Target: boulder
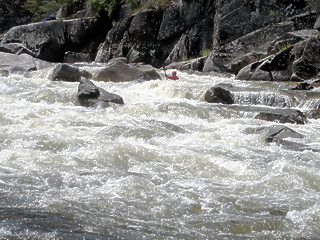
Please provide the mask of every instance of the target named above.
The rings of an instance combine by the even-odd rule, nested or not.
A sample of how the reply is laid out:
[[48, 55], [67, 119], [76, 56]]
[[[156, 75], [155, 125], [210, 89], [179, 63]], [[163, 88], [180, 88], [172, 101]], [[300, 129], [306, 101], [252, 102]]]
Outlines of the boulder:
[[114, 82], [127, 82], [136, 80], [140, 79], [144, 79], [144, 73], [140, 70], [123, 62], [123, 60], [119, 59], [113, 59], [115, 60], [109, 62], [104, 69], [101, 70], [97, 72], [93, 75], [93, 79], [97, 81]]
[[100, 103], [109, 103], [124, 104], [122, 97], [116, 94], [108, 92], [102, 88], [98, 88], [93, 82], [87, 79], [83, 78], [82, 79], [78, 87], [78, 93], [77, 97], [80, 104], [85, 107], [90, 107]]
[[143, 72], [145, 81], [146, 80], [152, 80], [161, 79], [161, 77], [154, 67], [153, 67], [150, 65], [143, 64], [139, 63], [141, 64], [137, 64], [131, 65], [136, 68]]
[[215, 86], [211, 88], [205, 93], [205, 101], [209, 102], [210, 103], [218, 103], [229, 104], [233, 104], [234, 102], [232, 95], [230, 91], [225, 89], [220, 86]]
[[89, 72], [81, 70], [77, 68], [67, 64], [58, 64], [53, 70], [53, 71], [50, 77], [52, 81], [59, 81], [76, 82], [80, 82], [81, 78], [82, 77], [89, 78], [93, 77], [92, 76]]
[[282, 111], [276, 112], [261, 112], [256, 115], [255, 118], [256, 119], [281, 123], [301, 124], [305, 124], [307, 121], [307, 119], [303, 113], [299, 110], [291, 109], [282, 109]]
[[66, 51], [82, 52], [82, 49], [86, 47], [89, 43], [99, 36], [100, 32], [103, 35], [99, 29], [99, 23], [97, 19], [93, 18], [84, 18], [82, 19], [76, 19], [61, 21], [60, 20], [54, 21], [48, 21], [28, 24], [11, 28], [5, 35], [2, 41], [2, 44], [13, 43], [19, 43], [32, 52], [36, 58], [53, 62], [62, 62]]
[[52, 64], [41, 60], [36, 59], [31, 56], [27, 54], [23, 54], [19, 55], [1, 52], [0, 53], [0, 69], [2, 70], [15, 71], [25, 71], [40, 70], [52, 66]]
[[34, 53], [36, 58], [49, 61], [57, 61], [61, 59], [64, 54], [63, 48], [66, 42], [65, 37], [65, 27], [63, 21], [45, 21], [47, 22], [34, 23], [26, 25], [18, 26], [10, 29], [7, 33], [1, 43], [19, 43], [23, 45], [29, 49]]

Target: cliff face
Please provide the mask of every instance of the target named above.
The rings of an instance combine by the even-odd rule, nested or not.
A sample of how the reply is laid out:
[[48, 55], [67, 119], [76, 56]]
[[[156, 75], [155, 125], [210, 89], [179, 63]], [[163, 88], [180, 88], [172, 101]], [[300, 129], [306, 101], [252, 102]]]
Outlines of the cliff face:
[[[127, 57], [130, 62], [144, 61], [158, 67], [163, 63], [167, 64], [203, 56], [203, 51], [208, 50], [214, 51], [207, 63], [205, 69], [207, 71], [234, 71], [231, 67], [231, 61], [240, 54], [245, 53], [247, 49], [237, 50], [245, 45], [249, 47], [256, 47], [245, 43], [257, 41], [255, 45], [260, 46], [287, 32], [308, 28], [312, 28], [316, 20], [316, 15], [306, 9], [306, 1], [300, 0], [295, 1], [267, 0], [230, 0], [224, 1], [220, 0], [180, 1], [171, 1], [170, 6], [165, 9], [153, 9], [142, 11], [119, 22], [109, 33], [103, 45], [97, 54], [96, 61], [106, 62], [115, 57]], [[251, 37], [244, 37], [268, 26], [272, 30], [261, 32]], [[237, 45], [234, 49], [230, 49], [230, 44]], [[236, 41], [242, 38], [243, 43]], [[238, 51], [237, 55], [231, 55]]]
[[201, 0], [199, 1], [172, 1], [171, 5], [164, 9], [148, 9], [126, 18], [116, 24], [114, 28], [110, 31], [103, 45], [100, 49], [97, 55], [96, 61], [102, 62], [106, 62], [115, 57], [127, 57], [130, 62], [143, 61], [151, 64], [155, 66], [160, 66], [164, 62], [167, 64], [175, 61], [179, 61], [185, 58], [198, 57], [202, 49], [211, 49], [212, 47], [214, 24], [215, 0]]
[[[91, 27], [86, 25], [83, 20], [70, 24], [60, 21], [59, 25], [64, 29], [57, 30], [55, 21], [48, 23], [39, 23], [47, 33], [46, 45], [39, 43], [44, 37], [32, 37], [37, 30], [32, 25], [20, 26], [10, 30], [1, 43], [20, 43], [44, 60], [55, 61], [63, 61], [63, 55], [69, 51], [90, 54], [92, 60], [99, 62], [107, 62], [116, 57], [125, 57], [130, 62], [144, 62], [157, 67], [196, 58], [201, 58], [202, 63], [195, 64], [196, 70], [205, 71], [213, 71], [237, 73], [245, 66], [262, 59], [273, 53], [268, 50], [272, 41], [287, 33], [303, 29], [309, 29], [314, 27], [317, 19], [317, 14], [307, 9], [305, 0], [203, 0], [174, 0], [165, 8], [151, 7], [118, 21], [111, 27], [111, 21], [108, 17], [102, 18], [98, 21], [88, 21], [94, 23]], [[46, 53], [42, 52], [51, 49], [50, 43], [59, 41], [64, 43], [53, 47], [54, 51]], [[89, 16], [81, 10], [82, 14], [72, 16]], [[80, 1], [78, 8], [84, 1]], [[69, 9], [67, 12], [75, 13]], [[207, 57], [208, 51], [212, 53]]]

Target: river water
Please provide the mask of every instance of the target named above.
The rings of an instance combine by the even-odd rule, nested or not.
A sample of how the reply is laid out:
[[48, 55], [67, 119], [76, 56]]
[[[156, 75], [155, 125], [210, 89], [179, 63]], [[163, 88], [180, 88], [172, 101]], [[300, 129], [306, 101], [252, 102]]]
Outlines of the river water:
[[[239, 82], [232, 77], [212, 73], [178, 72], [180, 81], [159, 80], [118, 83], [94, 82], [98, 86], [123, 97], [125, 105], [112, 104], [107, 108], [83, 108], [76, 103], [78, 83], [52, 82], [48, 79], [49, 69], [28, 76], [16, 73], [0, 78], [0, 190], [0, 239], [317, 239], [320, 235], [320, 153], [308, 150], [298, 151], [265, 142], [262, 134], [250, 134], [247, 130], [277, 124], [252, 118], [233, 109], [226, 109], [218, 104], [209, 104], [204, 101], [204, 92], [217, 83], [229, 83], [241, 87], [265, 87], [279, 89], [289, 87], [282, 83]], [[306, 125], [282, 124], [306, 136], [300, 142], [315, 147], [320, 147], [320, 119], [310, 119]], [[88, 66], [84, 69], [94, 72], [96, 68]], [[246, 104], [246, 94], [242, 98], [237, 100]]]

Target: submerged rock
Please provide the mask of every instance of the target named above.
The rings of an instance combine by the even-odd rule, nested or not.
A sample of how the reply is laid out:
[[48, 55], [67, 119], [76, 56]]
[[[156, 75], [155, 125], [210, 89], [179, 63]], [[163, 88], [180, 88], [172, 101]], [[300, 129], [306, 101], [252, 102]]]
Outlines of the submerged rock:
[[305, 116], [300, 110], [290, 109], [283, 109], [283, 111], [279, 112], [262, 112], [258, 113], [255, 117], [257, 119], [268, 121], [283, 123], [301, 124], [305, 124], [307, 122], [307, 118]]
[[303, 151], [308, 150], [316, 152], [320, 152], [320, 148], [314, 147], [312, 147], [306, 144], [289, 140], [286, 139], [290, 139], [294, 138], [301, 139], [305, 136], [292, 129], [288, 127], [281, 125], [272, 125], [272, 126], [256, 128], [249, 128], [244, 131], [249, 134], [252, 133], [261, 134], [264, 136], [265, 142], [270, 143], [274, 143], [278, 146], [288, 149], [298, 151]]
[[262, 134], [266, 136], [264, 137], [270, 137], [268, 136], [275, 137], [276, 137], [280, 139], [289, 138], [300, 138], [298, 139], [304, 138], [304, 135], [299, 133], [296, 131], [286, 126], [282, 125], [271, 125], [271, 126], [255, 128], [248, 128], [244, 131], [247, 133], [251, 133]]

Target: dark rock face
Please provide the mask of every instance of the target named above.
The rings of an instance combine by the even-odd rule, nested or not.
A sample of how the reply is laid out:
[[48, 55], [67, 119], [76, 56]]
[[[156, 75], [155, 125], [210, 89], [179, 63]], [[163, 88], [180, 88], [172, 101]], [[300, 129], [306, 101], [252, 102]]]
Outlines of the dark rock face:
[[158, 9], [151, 9], [140, 12], [121, 21], [110, 31], [104, 44], [100, 49], [95, 60], [99, 62], [108, 62], [111, 58], [120, 57], [124, 57], [128, 58], [129, 62], [144, 62], [153, 66], [160, 67], [165, 60], [168, 64], [172, 62], [180, 61], [182, 56], [188, 57], [198, 55], [201, 50], [212, 47], [213, 19], [214, 0], [201, 0], [199, 1], [189, 1], [173, 2], [166, 10]]
[[25, 25], [20, 26], [10, 29], [2, 41], [3, 44], [8, 43], [19, 43], [23, 45], [27, 48], [31, 50], [37, 58], [44, 60], [53, 61], [60, 59], [64, 53], [62, 48], [65, 44], [65, 31], [63, 22], [57, 21], [47, 21], [49, 22], [44, 22]]
[[124, 104], [122, 97], [116, 94], [111, 93], [101, 88], [98, 88], [94, 83], [87, 79], [83, 78], [80, 83], [78, 87], [78, 100], [81, 105], [81, 106], [88, 107], [94, 106], [100, 102], [104, 103], [108, 103], [110, 102], [118, 104]]
[[[318, 57], [320, 53], [320, 37], [312, 32], [306, 36], [306, 40], [299, 42], [294, 45], [288, 44], [288, 48], [281, 51], [262, 60], [253, 63], [245, 67], [237, 74], [236, 79], [243, 80], [278, 81], [302, 81], [318, 77], [320, 66], [320, 61]], [[293, 38], [294, 34], [292, 34]]]
[[16, 27], [10, 29], [3, 39], [1, 44], [14, 43], [19, 43], [32, 52], [36, 58], [48, 61], [57, 62], [62, 62], [65, 54], [66, 50], [80, 52], [84, 49], [84, 47], [97, 37], [97, 30], [99, 27], [99, 23], [96, 19], [90, 18], [78, 19], [63, 21], [51, 21], [35, 23]]

